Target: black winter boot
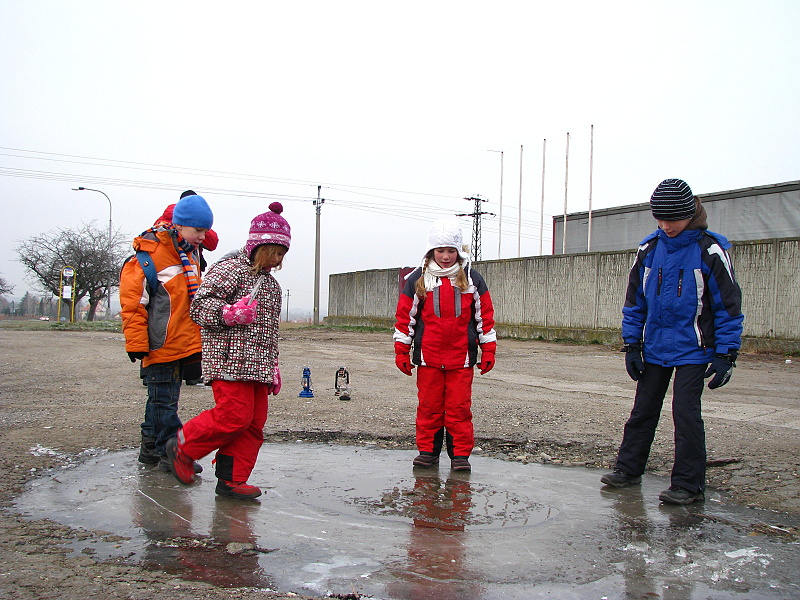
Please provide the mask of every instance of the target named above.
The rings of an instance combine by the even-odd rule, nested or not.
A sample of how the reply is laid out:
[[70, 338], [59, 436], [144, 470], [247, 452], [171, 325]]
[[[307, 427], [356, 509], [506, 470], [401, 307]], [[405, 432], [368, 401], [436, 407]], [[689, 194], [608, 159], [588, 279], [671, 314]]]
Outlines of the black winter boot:
[[155, 447], [156, 443], [154, 438], [142, 434], [139, 454], [138, 459], [140, 463], [152, 465], [158, 464], [161, 458], [156, 452]]

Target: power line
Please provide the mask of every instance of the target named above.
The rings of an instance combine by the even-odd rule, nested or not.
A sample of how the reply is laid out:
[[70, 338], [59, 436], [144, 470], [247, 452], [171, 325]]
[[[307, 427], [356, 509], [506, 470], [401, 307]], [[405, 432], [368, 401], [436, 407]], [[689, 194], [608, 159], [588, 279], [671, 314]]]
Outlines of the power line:
[[[436, 218], [452, 213], [452, 209], [443, 204], [423, 203], [383, 195], [377, 192], [422, 196], [447, 200], [456, 198], [455, 196], [341, 184], [324, 186], [344, 194], [372, 198], [373, 202], [331, 197], [326, 199], [333, 206], [394, 217], [414, 220]], [[0, 155], [25, 160], [43, 160], [105, 168], [128, 169], [194, 176], [217, 176], [227, 178], [237, 178], [243, 181], [260, 181], [283, 185], [301, 185], [311, 187], [311, 183], [300, 180], [262, 176], [249, 174], [188, 168], [137, 162], [0, 147]], [[51, 171], [9, 167], [0, 167], [0, 176], [112, 186], [142, 189], [175, 190], [184, 186], [156, 181], [147, 181], [100, 176], [91, 176]], [[268, 200], [279, 200], [285, 202], [306, 202], [315, 200], [314, 196], [243, 190], [231, 188], [205, 186], [208, 193]], [[458, 215], [473, 217], [473, 253], [477, 249], [479, 257], [481, 223], [474, 215], [481, 212], [477, 207], [473, 214]], [[539, 217], [539, 211], [521, 209], [527, 217]], [[519, 225], [534, 228], [534, 223], [526, 218]], [[524, 234], [520, 236], [529, 239], [539, 239], [539, 235]], [[492, 225], [488, 225], [486, 230], [499, 233]], [[36, 156], [15, 155], [8, 152], [25, 153]], [[381, 200], [394, 203], [394, 207], [383, 204]], [[494, 213], [482, 212], [481, 215], [494, 216]]]
[[[204, 176], [231, 178], [240, 180], [263, 181], [294, 185], [317, 185], [321, 182], [287, 178], [283, 178], [242, 173], [146, 163], [92, 157], [4, 147], [0, 146], [0, 150], [12, 152], [20, 152], [46, 156], [21, 156], [0, 152], [0, 156], [5, 156], [30, 160], [43, 160], [73, 163], [91, 166], [122, 168]], [[356, 185], [333, 183], [322, 183], [323, 187], [331, 188], [338, 187], [395, 193], [455, 199], [454, 196], [413, 191], [378, 188]]]

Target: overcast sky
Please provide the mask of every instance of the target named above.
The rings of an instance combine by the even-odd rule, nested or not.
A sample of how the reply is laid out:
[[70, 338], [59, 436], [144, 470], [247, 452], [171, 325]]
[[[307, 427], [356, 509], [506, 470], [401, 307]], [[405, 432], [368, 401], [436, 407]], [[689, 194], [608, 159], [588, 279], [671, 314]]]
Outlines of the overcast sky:
[[[485, 197], [482, 244], [484, 260], [539, 254], [544, 139], [544, 253], [552, 250], [552, 216], [564, 212], [565, 188], [568, 213], [588, 210], [590, 193], [590, 129], [593, 125], [592, 209], [644, 202], [661, 179], [680, 176], [699, 194], [800, 179], [800, 35], [800, 3], [795, 0], [656, 2], [425, 1], [153, 2], [0, 0], [0, 202], [5, 230], [0, 239], [0, 275], [17, 286], [12, 297], [29, 289], [14, 251], [19, 240], [93, 220], [107, 228], [109, 204], [101, 194], [70, 191], [78, 186], [100, 189], [111, 198], [113, 226], [132, 235], [142, 232], [187, 187], [200, 192], [211, 204], [221, 242], [210, 261], [243, 244], [252, 218], [280, 198], [293, 231], [292, 246], [279, 277], [292, 309], [313, 307], [316, 194], [321, 185], [321, 313], [326, 314], [328, 274], [418, 264], [432, 220], [474, 210], [469, 196]], [[472, 219], [462, 218], [465, 240], [471, 237]], [[520, 178], [522, 182], [522, 224], [518, 227]]]

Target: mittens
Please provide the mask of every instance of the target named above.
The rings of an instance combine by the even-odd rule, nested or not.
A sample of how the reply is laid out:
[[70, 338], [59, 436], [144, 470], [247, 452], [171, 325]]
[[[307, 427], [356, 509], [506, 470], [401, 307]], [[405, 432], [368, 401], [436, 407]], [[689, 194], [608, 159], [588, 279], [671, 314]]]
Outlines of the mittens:
[[222, 308], [222, 317], [225, 324], [229, 326], [251, 324], [254, 320], [256, 315], [257, 299], [250, 304], [250, 296], [248, 294], [232, 305], [227, 305]]

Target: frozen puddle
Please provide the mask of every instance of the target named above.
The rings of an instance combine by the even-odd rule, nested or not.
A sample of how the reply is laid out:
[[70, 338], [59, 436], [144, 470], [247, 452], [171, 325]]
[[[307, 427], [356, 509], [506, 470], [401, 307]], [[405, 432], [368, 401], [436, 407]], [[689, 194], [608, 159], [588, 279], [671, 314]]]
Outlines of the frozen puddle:
[[163, 569], [182, 577], [227, 586], [246, 586], [313, 595], [357, 593], [370, 598], [404, 600], [580, 598], [769, 599], [800, 597], [800, 544], [760, 532], [757, 524], [781, 522], [776, 516], [729, 505], [712, 491], [706, 503], [683, 508], [660, 505], [656, 496], [669, 484], [665, 479], [646, 475], [641, 486], [620, 490], [601, 488], [599, 470], [521, 464], [474, 456], [472, 474], [451, 473], [446, 456], [438, 470], [411, 470], [414, 452], [299, 443], [264, 445], [251, 481], [266, 491], [259, 500], [246, 502], [216, 497], [210, 457], [201, 462], [206, 470], [199, 483], [182, 487], [171, 475], [137, 464], [135, 450], [94, 457], [33, 482], [16, 501], [16, 510], [33, 518], [48, 518], [69, 526], [109, 532], [109, 536], [74, 542], [74, 550]]

